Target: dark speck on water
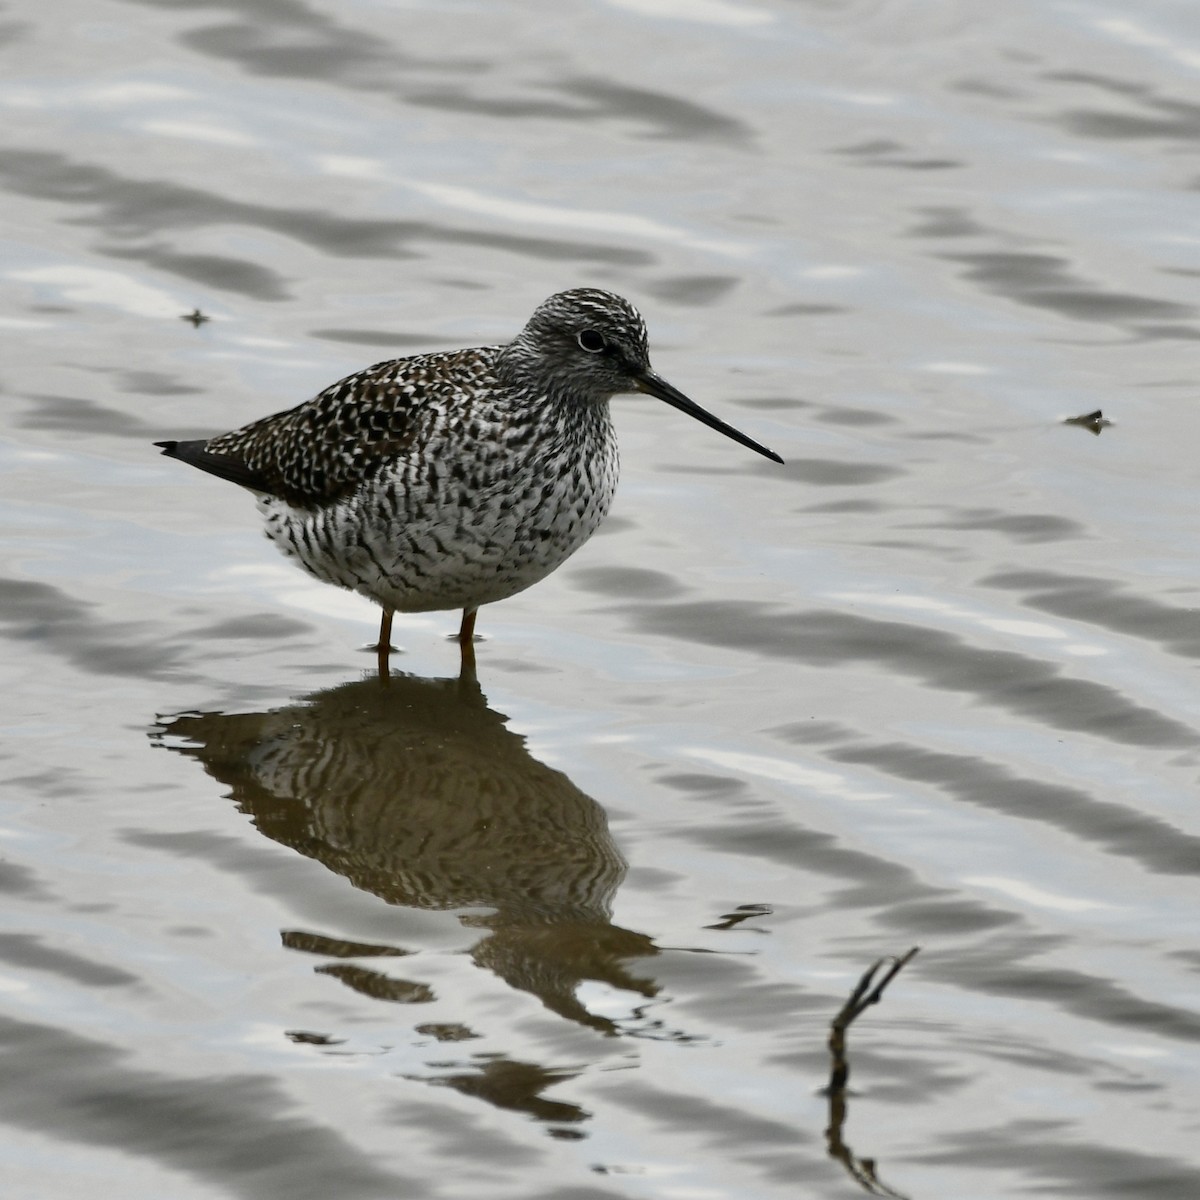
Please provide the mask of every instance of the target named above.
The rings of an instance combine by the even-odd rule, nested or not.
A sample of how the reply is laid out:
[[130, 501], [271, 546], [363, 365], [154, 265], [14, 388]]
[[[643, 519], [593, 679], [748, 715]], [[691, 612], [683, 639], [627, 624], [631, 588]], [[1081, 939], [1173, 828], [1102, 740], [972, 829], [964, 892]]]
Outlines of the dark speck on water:
[[1111, 426], [1113, 422], [1105, 418], [1101, 410], [1098, 409], [1092, 412], [1078, 416], [1065, 419], [1063, 424], [1079, 426], [1098, 436], [1104, 428]]

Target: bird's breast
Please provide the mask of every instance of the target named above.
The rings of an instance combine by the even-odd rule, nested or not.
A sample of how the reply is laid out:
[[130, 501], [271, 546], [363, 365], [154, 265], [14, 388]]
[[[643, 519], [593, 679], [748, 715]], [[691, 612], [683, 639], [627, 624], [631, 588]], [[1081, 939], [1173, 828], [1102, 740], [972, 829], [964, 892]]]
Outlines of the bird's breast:
[[320, 578], [347, 586], [399, 611], [476, 606], [513, 595], [548, 575], [589, 539], [607, 514], [616, 488], [619, 467], [615, 439], [606, 409], [531, 422], [512, 416], [487, 423], [476, 417], [445, 424], [408, 452], [389, 461], [351, 493], [317, 510], [301, 511], [269, 500], [264, 508], [269, 536]]

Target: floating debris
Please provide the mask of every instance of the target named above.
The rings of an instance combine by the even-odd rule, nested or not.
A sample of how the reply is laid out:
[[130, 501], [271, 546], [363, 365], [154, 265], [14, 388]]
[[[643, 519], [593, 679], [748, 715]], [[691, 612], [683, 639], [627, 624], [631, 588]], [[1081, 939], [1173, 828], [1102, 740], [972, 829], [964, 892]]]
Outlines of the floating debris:
[[1102, 429], [1112, 425], [1112, 421], [1104, 418], [1101, 410], [1098, 409], [1089, 413], [1065, 419], [1062, 424], [1084, 427], [1097, 436], [1101, 433]]
[[343, 1043], [345, 1039], [340, 1039], [316, 1032], [300, 1030], [285, 1031], [285, 1036], [294, 1043], [318, 1045], [338, 1045]]
[[764, 904], [744, 904], [739, 906], [732, 912], [723, 914], [719, 922], [705, 926], [705, 928], [719, 930], [728, 930], [734, 928], [743, 922], [752, 918], [772, 915], [774, 911], [771, 906]]
[[181, 314], [180, 319], [191, 323], [195, 328], [199, 328], [202, 324], [211, 320], [209, 316], [203, 313], [199, 308], [195, 308], [191, 313]]

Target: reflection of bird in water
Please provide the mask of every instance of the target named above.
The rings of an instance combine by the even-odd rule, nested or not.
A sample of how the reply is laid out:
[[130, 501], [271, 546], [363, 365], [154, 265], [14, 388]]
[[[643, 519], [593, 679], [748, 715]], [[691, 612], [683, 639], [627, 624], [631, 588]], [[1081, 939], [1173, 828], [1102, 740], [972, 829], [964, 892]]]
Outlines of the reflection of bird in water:
[[[309, 856], [391, 904], [430, 909], [488, 906], [495, 912], [469, 921], [492, 932], [472, 949], [473, 957], [515, 987], [535, 994], [553, 1011], [596, 1028], [612, 1030], [612, 1022], [589, 1013], [574, 995], [579, 982], [590, 978], [649, 997], [655, 985], [630, 973], [624, 960], [657, 953], [650, 939], [611, 924], [611, 903], [626, 867], [609, 835], [604, 810], [560, 773], [531, 758], [521, 737], [505, 728], [505, 717], [489, 709], [475, 678], [431, 680], [395, 674], [385, 688], [375, 679], [352, 683], [313, 695], [304, 703], [265, 713], [184, 715], [168, 723], [155, 736], [184, 739], [171, 747], [198, 758], [212, 776], [231, 787], [233, 797], [264, 834]], [[363, 991], [387, 987], [387, 976], [348, 964], [330, 972]], [[289, 945], [332, 946], [332, 940], [291, 932]]]
[[577, 289], [552, 296], [537, 308], [519, 336], [508, 345], [429, 354], [379, 363], [339, 382], [298, 407], [208, 439], [160, 442], [163, 453], [245, 487], [256, 495], [268, 537], [318, 579], [356, 591], [383, 607], [378, 653], [385, 672], [393, 613], [463, 609], [459, 640], [468, 662], [478, 607], [510, 597], [546, 577], [589, 539], [611, 507], [619, 462], [608, 402], [616, 394], [641, 391], [662, 400], [778, 463], [780, 457], [696, 405], [650, 369], [643, 318], [626, 300], [598, 289]]

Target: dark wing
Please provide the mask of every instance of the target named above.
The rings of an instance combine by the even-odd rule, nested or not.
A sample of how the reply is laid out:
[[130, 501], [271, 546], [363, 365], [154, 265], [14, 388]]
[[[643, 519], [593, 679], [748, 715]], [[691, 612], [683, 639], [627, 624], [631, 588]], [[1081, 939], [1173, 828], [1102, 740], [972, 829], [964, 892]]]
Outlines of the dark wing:
[[495, 386], [492, 371], [497, 348], [489, 347], [385, 361], [341, 380], [302, 405], [206, 440], [158, 442], [164, 454], [254, 491], [281, 498], [298, 507], [315, 507], [336, 501], [366, 481], [388, 463], [414, 453], [435, 428], [469, 413], [473, 398]]

